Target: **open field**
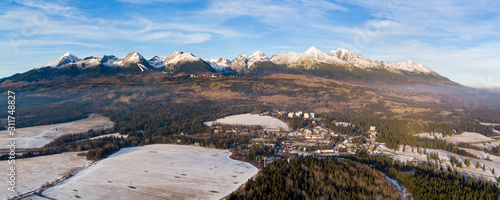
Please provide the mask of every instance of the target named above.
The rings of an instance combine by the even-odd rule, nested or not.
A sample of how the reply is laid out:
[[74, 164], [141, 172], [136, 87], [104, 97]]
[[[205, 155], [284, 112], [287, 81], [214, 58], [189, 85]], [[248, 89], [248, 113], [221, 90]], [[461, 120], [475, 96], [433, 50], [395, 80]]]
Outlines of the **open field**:
[[[16, 129], [16, 135], [17, 139], [16, 148], [39, 148], [44, 146], [54, 139], [55, 139], [61, 136], [69, 134], [86, 132], [91, 129], [95, 130], [99, 130], [111, 128], [114, 124], [109, 118], [101, 116], [91, 116], [85, 119], [71, 122], [49, 125], [38, 126]], [[9, 135], [8, 131], [0, 131], [0, 148], [7, 148]]]
[[158, 144], [139, 147], [124, 148], [107, 158], [75, 175], [69, 179], [47, 190], [43, 194], [48, 197], [58, 199], [73, 199], [76, 194], [83, 199], [220, 199], [235, 190], [258, 172], [258, 169], [247, 163], [229, 159], [230, 152], [226, 150], [211, 149], [195, 146]]
[[[440, 133], [425, 133], [415, 134], [415, 136], [422, 137], [424, 137], [432, 139], [436, 138], [439, 139], [443, 139], [449, 142], [456, 143], [461, 142], [468, 143], [474, 146], [482, 148], [486, 148], [490, 150], [495, 147], [499, 146], [500, 145], [500, 141], [497, 136], [489, 137], [482, 135], [478, 133], [466, 132], [463, 133], [458, 135], [442, 137], [444, 136]], [[495, 130], [494, 130], [494, 132], [499, 132]]]
[[444, 137], [445, 140], [449, 142], [456, 143], [462, 142], [467, 143], [473, 143], [484, 142], [493, 141], [494, 139], [488, 137], [480, 134], [478, 133], [468, 132], [464, 132], [464, 133], [451, 136], [452, 137]]
[[[442, 150], [432, 149], [426, 149], [426, 153], [433, 153], [437, 152], [441, 161], [443, 167], [445, 170], [449, 166], [451, 166], [450, 160], [450, 156], [454, 156], [463, 163], [462, 168], [458, 167], [452, 167], [460, 173], [471, 177], [484, 179], [490, 181], [496, 182], [500, 174], [498, 171], [500, 170], [500, 157], [488, 154], [482, 151], [475, 150], [462, 148], [470, 153], [473, 153], [481, 159], [472, 158], [461, 156], [457, 154]], [[426, 154], [421, 154], [417, 153], [417, 147], [406, 146], [405, 152], [402, 151], [403, 146], [401, 144], [399, 150], [395, 151], [395, 159], [403, 162], [407, 160], [411, 161], [414, 157], [419, 161], [427, 161], [427, 157]], [[464, 163], [464, 159], [467, 158], [471, 160], [470, 166], [468, 168]], [[477, 162], [479, 162], [481, 167], [479, 168], [475, 167]], [[492, 161], [483, 160], [489, 156]], [[494, 168], [497, 174], [491, 173]], [[389, 150], [385, 146], [381, 149]], [[483, 172], [482, 167], [485, 164], [485, 169]], [[412, 147], [414, 151], [412, 153]]]
[[486, 148], [490, 150], [493, 150], [491, 149], [500, 145], [500, 140], [493, 140], [495, 141], [490, 141], [482, 143], [475, 143], [471, 145], [482, 148]]
[[461, 134], [457, 134], [452, 136], [448, 136], [442, 137], [444, 136], [440, 133], [425, 133], [415, 134], [415, 136], [424, 137], [430, 138], [433, 139], [436, 137], [439, 139], [443, 139], [449, 142], [456, 143], [462, 142], [465, 143], [476, 143], [489, 142], [493, 142], [496, 140], [495, 139], [482, 135], [478, 133], [470, 132], [464, 132]]
[[[250, 125], [261, 125], [264, 129], [271, 130], [278, 130], [282, 128], [286, 131], [290, 130], [287, 124], [276, 118], [268, 116], [263, 116], [256, 114], [252, 114], [248, 113], [246, 114], [234, 115], [225, 117], [220, 119], [216, 119], [218, 120], [214, 121], [223, 124], [227, 124]], [[214, 122], [205, 122], [206, 126], [212, 126], [210, 125]]]
[[[17, 159], [15, 164], [17, 177], [17, 185], [16, 189], [19, 194], [25, 193], [39, 188], [47, 182], [56, 180], [62, 177], [68, 173], [73, 172], [89, 165], [92, 161], [87, 161], [84, 156], [77, 156], [77, 152], [72, 152], [68, 153], [58, 154], [22, 159]], [[6, 199], [17, 195], [7, 190], [8, 185], [7, 180], [8, 176], [4, 176], [10, 172], [8, 170], [11, 165], [5, 160], [0, 162], [0, 172], [2, 180], [0, 182], [0, 199]]]

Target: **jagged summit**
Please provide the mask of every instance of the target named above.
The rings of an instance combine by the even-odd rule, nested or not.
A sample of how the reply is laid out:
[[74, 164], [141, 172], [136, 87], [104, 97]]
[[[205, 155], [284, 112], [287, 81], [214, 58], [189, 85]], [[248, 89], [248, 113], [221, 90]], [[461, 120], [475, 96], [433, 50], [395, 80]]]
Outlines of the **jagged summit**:
[[[384, 70], [398, 74], [429, 74], [439, 76], [437, 73], [425, 66], [410, 60], [397, 63], [392, 63], [372, 60], [362, 55], [340, 48], [336, 50], [332, 50], [326, 53], [313, 46], [300, 53], [290, 52], [274, 55], [270, 58], [263, 52], [258, 50], [248, 55], [241, 55], [232, 60], [224, 58], [207, 58], [203, 60], [189, 52], [175, 51], [166, 57], [154, 56], [146, 60], [139, 52], [134, 51], [121, 58], [111, 55], [98, 56], [100, 55], [91, 56], [81, 59], [73, 55], [68, 52], [59, 58], [37, 69], [43, 68], [46, 69], [52, 68], [56, 69], [67, 66], [75, 66], [82, 69], [100, 66], [111, 68], [118, 67], [143, 71], [150, 70], [164, 70], [172, 72], [178, 72], [183, 71], [182, 66], [190, 64], [189, 71], [201, 70], [205, 72], [212, 71], [229, 74], [247, 74], [263, 65], [271, 66], [279, 65], [283, 67], [310, 70], [314, 69], [322, 63], [331, 65], [338, 69], [344, 68], [350, 71], [355, 67], [364, 70], [373, 71], [372, 69]], [[269, 64], [259, 64], [263, 62], [269, 62]]]
[[228, 69], [226, 68], [230, 68], [231, 62], [229, 59], [219, 58], [207, 58], [203, 60], [208, 63], [209, 63], [211, 67], [215, 69], [217, 71], [222, 71]]
[[73, 55], [68, 52], [64, 54], [64, 55], [57, 59], [48, 63], [40, 68], [50, 67], [53, 68], [59, 68], [67, 64], [73, 63], [82, 60]]
[[163, 58], [160, 57], [156, 55], [152, 57], [148, 60], [148, 61], [152, 67], [157, 68], [161, 68], [165, 66], [165, 62], [164, 62]]
[[188, 52], [178, 51], [174, 51], [171, 55], [165, 58], [164, 61], [167, 65], [170, 64], [176, 64], [182, 62], [193, 62], [200, 61], [201, 59]]

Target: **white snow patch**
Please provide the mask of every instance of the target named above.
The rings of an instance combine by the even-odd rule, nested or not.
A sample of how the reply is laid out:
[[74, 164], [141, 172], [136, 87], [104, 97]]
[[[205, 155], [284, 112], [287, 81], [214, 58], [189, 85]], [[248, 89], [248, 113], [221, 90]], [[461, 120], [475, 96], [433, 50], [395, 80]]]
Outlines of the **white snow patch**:
[[443, 134], [441, 133], [418, 133], [420, 134], [415, 134], [415, 136], [422, 137], [430, 138], [431, 139], [435, 139], [435, 137], [438, 139], [443, 139]]
[[323, 52], [315, 47], [311, 47], [303, 53], [300, 53], [288, 52], [284, 54], [274, 55], [271, 59], [272, 62], [279, 64], [290, 64], [299, 62], [310, 61], [314, 61], [322, 63], [335, 64], [341, 64], [345, 65], [347, 63], [346, 62], [336, 57]]
[[464, 132], [461, 134], [459, 134], [451, 136], [444, 137], [445, 140], [454, 143], [460, 143], [458, 142], [471, 143], [484, 142], [493, 141], [494, 139], [488, 137], [480, 134], [479, 133], [469, 132]]
[[[81, 120], [66, 123], [62, 123], [58, 124], [37, 126], [16, 129], [17, 144], [17, 148], [39, 148], [44, 146], [49, 143], [53, 140], [61, 136], [76, 133], [81, 133], [86, 132], [91, 129], [96, 130], [100, 130], [105, 129], [112, 128], [114, 124], [109, 118], [100, 116], [91, 116], [91, 117]], [[0, 131], [0, 148], [6, 148], [9, 143], [9, 137], [8, 131]]]
[[142, 72], [144, 72], [144, 70], [148, 70], [144, 65], [137, 63], [139, 64], [137, 64], [141, 71]]
[[247, 163], [230, 159], [230, 152], [226, 150], [210, 149], [196, 146], [178, 145], [159, 144], [140, 147], [132, 147], [122, 149], [116, 153], [79, 173], [66, 181], [47, 190], [43, 194], [49, 197], [57, 199], [65, 199], [72, 198], [75, 194], [74, 190], [78, 190], [78, 195], [83, 199], [221, 199], [235, 190], [258, 172], [257, 168]]
[[[247, 114], [243, 114], [228, 116], [214, 121], [222, 124], [226, 124], [249, 125], [260, 125], [265, 129], [267, 130], [278, 131], [282, 129], [288, 132], [289, 128], [286, 123], [276, 118], [268, 116], [264, 116], [256, 114], [246, 113]], [[206, 125], [210, 127], [212, 125], [213, 121], [209, 122], [205, 122]]]
[[[47, 182], [62, 178], [67, 173], [88, 166], [91, 162], [86, 160], [86, 156], [77, 156], [78, 152], [69, 152], [71, 153], [56, 154], [52, 155], [21, 159], [16, 159], [16, 179], [17, 183], [16, 188], [18, 194], [25, 193], [39, 188]], [[15, 196], [16, 194], [7, 191], [8, 184], [5, 175], [9, 173], [9, 168], [11, 165], [5, 160], [0, 162], [0, 171], [1, 177], [5, 180], [0, 181], [0, 187], [2, 192], [0, 192], [0, 199], [6, 199]]]
[[[497, 182], [496, 175], [491, 172], [494, 168], [497, 173], [500, 168], [500, 157], [488, 154], [484, 152], [471, 149], [460, 148], [479, 157], [480, 159], [473, 158], [462, 156], [457, 154], [442, 150], [434, 149], [430, 149], [426, 148], [426, 153], [438, 153], [440, 159], [443, 167], [446, 171], [447, 166], [451, 166], [450, 160], [450, 156], [454, 156], [462, 162], [463, 166], [462, 168], [454, 167], [456, 169], [462, 174], [478, 179], [483, 179], [495, 182]], [[417, 154], [417, 147], [406, 146], [406, 150], [404, 153], [402, 150], [402, 146], [401, 144], [399, 150], [396, 151], [395, 158], [399, 160], [403, 160], [407, 157], [414, 157], [421, 161], [426, 161], [427, 159], [426, 154]], [[465, 158], [470, 159], [471, 163], [469, 167], [466, 167], [464, 160]], [[475, 166], [478, 161], [481, 167], [477, 169]], [[380, 146], [381, 149], [390, 150], [384, 146]], [[489, 156], [492, 161], [483, 160]], [[485, 171], [481, 170], [483, 165], [485, 165]], [[419, 149], [423, 152], [423, 147]], [[414, 152], [411, 152], [412, 148], [414, 149]]]
[[164, 62], [167, 64], [176, 64], [182, 62], [191, 62], [200, 61], [201, 59], [197, 57], [196, 57], [192, 54], [187, 52], [177, 51], [175, 51], [169, 56], [164, 59]]
[[207, 58], [203, 60], [208, 63], [209, 63], [211, 67], [217, 71], [221, 71], [229, 67], [230, 67], [231, 61], [227, 60], [229, 59], [217, 58]]
[[160, 68], [165, 66], [165, 62], [162, 60], [164, 59], [157, 56], [154, 56], [148, 60], [149, 64], [155, 68]]
[[64, 54], [64, 55], [57, 59], [48, 63], [45, 66], [34, 68], [37, 69], [48, 67], [53, 68], [58, 68], [63, 66], [67, 64], [73, 63], [82, 60], [73, 55], [68, 52]]

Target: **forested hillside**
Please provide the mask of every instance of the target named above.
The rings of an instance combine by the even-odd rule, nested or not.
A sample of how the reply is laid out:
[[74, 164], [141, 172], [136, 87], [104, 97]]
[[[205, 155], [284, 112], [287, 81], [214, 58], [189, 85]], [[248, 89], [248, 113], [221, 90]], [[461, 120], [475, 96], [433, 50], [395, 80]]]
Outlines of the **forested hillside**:
[[351, 199], [399, 199], [400, 195], [386, 180], [384, 174], [365, 165], [345, 159], [329, 158], [322, 159], [308, 157], [304, 158], [291, 159], [289, 162], [285, 160], [274, 162], [261, 170], [254, 180], [249, 180], [243, 188], [233, 193], [229, 198], [230, 200], [243, 199], [340, 199], [344, 200]]

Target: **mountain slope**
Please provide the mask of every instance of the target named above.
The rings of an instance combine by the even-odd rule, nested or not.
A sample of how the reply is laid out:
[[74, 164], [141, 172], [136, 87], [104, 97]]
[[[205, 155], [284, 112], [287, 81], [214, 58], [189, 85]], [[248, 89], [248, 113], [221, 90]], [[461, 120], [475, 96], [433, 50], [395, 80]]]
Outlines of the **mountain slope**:
[[314, 46], [301, 53], [289, 52], [284, 54], [274, 55], [270, 58], [260, 51], [256, 51], [249, 56], [241, 55], [232, 60], [221, 58], [207, 58], [203, 60], [188, 52], [176, 51], [165, 57], [154, 56], [147, 60], [137, 52], [131, 52], [122, 59], [112, 55], [98, 56], [92, 56], [80, 59], [69, 53], [41, 67], [36, 68], [19, 76], [13, 76], [13, 81], [48, 79], [62, 75], [73, 76], [85, 75], [85, 73], [96, 75], [102, 75], [118, 73], [142, 73], [156, 70], [174, 73], [194, 74], [199, 73], [221, 73], [225, 75], [236, 75], [265, 76], [275, 73], [302, 74], [323, 77], [357, 84], [374, 85], [407, 85], [412, 84], [458, 86], [460, 85], [440, 75], [427, 67], [410, 60], [397, 63], [392, 63], [372, 60], [363, 56], [344, 49], [333, 50], [327, 53], [323, 52]]
[[190, 53], [186, 52], [179, 51], [175, 51], [169, 56], [164, 59], [165, 67], [166, 71], [174, 73], [193, 73], [212, 72], [216, 72], [210, 65], [210, 64], [197, 57]]

